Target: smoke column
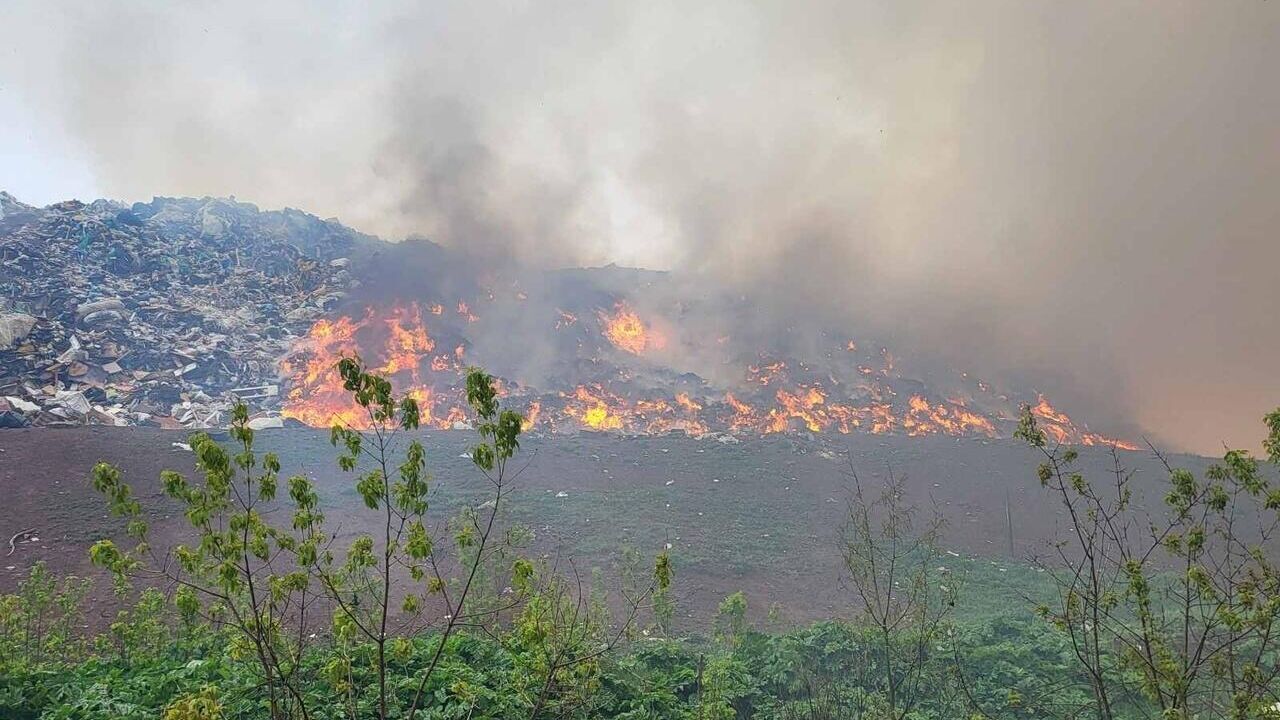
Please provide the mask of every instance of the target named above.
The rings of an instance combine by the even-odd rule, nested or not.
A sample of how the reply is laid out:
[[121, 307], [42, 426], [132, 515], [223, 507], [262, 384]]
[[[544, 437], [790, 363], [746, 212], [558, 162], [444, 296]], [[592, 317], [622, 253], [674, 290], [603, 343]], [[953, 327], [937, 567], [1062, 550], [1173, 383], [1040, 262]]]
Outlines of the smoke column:
[[[129, 201], [159, 195], [235, 195], [267, 207], [296, 206], [393, 239], [417, 233], [486, 258], [549, 267], [616, 263], [672, 270], [759, 300], [763, 316], [792, 319], [812, 315], [878, 334], [942, 364], [1029, 381], [1098, 427], [1139, 427], [1176, 448], [1218, 453], [1222, 444], [1256, 446], [1262, 412], [1280, 403], [1280, 342], [1276, 187], [1280, 187], [1280, 6], [1273, 2], [771, 2], [641, 3], [497, 2], [381, 3], [373, 10], [346, 3], [80, 3], [22, 0], [7, 5], [0, 36], [9, 53], [0, 74], [3, 93], [73, 141], [105, 194]], [[21, 179], [0, 171], [0, 184], [21, 196]]]

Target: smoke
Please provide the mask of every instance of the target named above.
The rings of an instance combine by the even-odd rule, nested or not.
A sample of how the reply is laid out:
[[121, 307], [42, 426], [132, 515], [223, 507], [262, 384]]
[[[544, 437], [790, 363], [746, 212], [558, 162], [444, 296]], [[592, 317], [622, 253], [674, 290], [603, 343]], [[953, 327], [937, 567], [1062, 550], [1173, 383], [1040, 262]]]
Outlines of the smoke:
[[11, 51], [0, 84], [78, 142], [100, 186], [111, 196], [234, 194], [269, 207], [296, 206], [393, 239], [419, 233], [490, 260], [550, 267], [615, 263], [670, 269], [760, 301], [760, 323], [790, 323], [805, 313], [947, 365], [1031, 383], [1100, 429], [1142, 428], [1172, 446], [1216, 453], [1222, 443], [1255, 445], [1261, 413], [1280, 402], [1280, 334], [1277, 330], [1280, 127], [1280, 8], [1269, 2], [843, 2], [397, 2], [370, 9], [347, 3], [65, 3], [30, 0], [8, 7], [0, 36]]

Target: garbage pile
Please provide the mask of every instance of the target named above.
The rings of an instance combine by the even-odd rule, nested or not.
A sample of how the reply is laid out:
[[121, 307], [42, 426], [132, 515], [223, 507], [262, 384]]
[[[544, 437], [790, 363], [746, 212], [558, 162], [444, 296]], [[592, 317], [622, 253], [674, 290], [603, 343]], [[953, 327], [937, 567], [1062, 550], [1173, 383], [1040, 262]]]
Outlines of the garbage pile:
[[364, 243], [377, 241], [338, 224], [295, 210], [260, 212], [255, 206], [230, 199], [158, 199], [130, 205], [101, 200], [88, 204], [73, 200], [35, 209], [0, 191], [0, 427], [96, 424], [200, 428], [225, 426], [232, 403], [240, 397], [254, 409], [257, 427], [279, 425], [278, 361], [292, 341], [358, 284], [350, 274], [348, 258]]

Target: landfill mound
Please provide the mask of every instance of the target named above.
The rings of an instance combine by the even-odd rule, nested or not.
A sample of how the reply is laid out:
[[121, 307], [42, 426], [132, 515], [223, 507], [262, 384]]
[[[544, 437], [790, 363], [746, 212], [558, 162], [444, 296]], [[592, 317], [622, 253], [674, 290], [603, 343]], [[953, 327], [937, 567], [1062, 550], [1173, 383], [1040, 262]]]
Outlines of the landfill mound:
[[368, 425], [367, 411], [354, 403], [334, 367], [339, 358], [355, 354], [418, 402], [425, 427], [466, 430], [465, 376], [475, 364], [495, 373], [511, 406], [523, 411], [528, 431], [711, 435], [852, 434], [997, 438], [1012, 435], [1020, 405], [1029, 407], [1046, 431], [1061, 442], [1136, 448], [1133, 444], [1093, 432], [1052, 405], [1038, 391], [944, 366], [931, 357], [901, 357], [885, 342], [807, 313], [764, 313], [755, 300], [689, 274], [610, 267], [546, 270], [421, 240], [389, 243], [297, 210], [265, 211], [233, 199], [156, 199], [149, 203], [65, 202], [38, 209], [0, 195], [0, 427], [100, 424], [200, 428], [225, 426], [237, 399], [250, 404], [253, 427]]
[[87, 204], [73, 200], [36, 209], [0, 191], [0, 415], [0, 427], [97, 424], [205, 427], [223, 425], [235, 396], [249, 397], [263, 411], [278, 405], [277, 361], [294, 339], [344, 298], [355, 282], [347, 268], [350, 254], [363, 243], [378, 242], [338, 224], [295, 210], [260, 212], [255, 206], [230, 199], [159, 199], [130, 205], [101, 200]]

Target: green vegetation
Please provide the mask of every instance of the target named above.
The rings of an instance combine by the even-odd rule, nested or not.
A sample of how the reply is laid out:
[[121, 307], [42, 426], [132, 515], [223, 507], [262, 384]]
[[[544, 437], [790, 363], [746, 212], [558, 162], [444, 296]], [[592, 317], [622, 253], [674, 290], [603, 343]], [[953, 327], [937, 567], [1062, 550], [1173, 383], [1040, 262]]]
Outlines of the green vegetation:
[[[99, 463], [92, 481], [122, 521], [127, 542], [101, 540], [89, 550], [95, 563], [111, 571], [118, 609], [106, 627], [87, 618], [88, 580], [55, 577], [39, 563], [13, 595], [0, 597], [0, 718], [16, 720], [94, 718], [329, 720], [372, 718], [547, 718], [833, 720], [940, 720], [956, 718], [1278, 718], [1280, 575], [1269, 559], [1280, 520], [1280, 494], [1250, 454], [1232, 450], [1201, 479], [1173, 467], [1163, 507], [1138, 509], [1118, 455], [1110, 482], [1096, 485], [1073, 470], [1076, 452], [1050, 442], [1026, 413], [1017, 434], [1045, 456], [1037, 476], [1073, 524], [1051, 556], [1005, 567], [949, 556], [938, 547], [945, 519], [905, 504], [901, 478], [867, 489], [850, 469], [853, 491], [839, 541], [850, 617], [789, 629], [756, 626], [750, 588], [725, 596], [705, 636], [675, 637], [677, 558], [624, 547], [613, 573], [580, 571], [571, 559], [532, 553], [527, 530], [513, 520], [508, 496], [519, 473], [521, 417], [501, 407], [492, 377], [471, 371], [466, 389], [480, 441], [468, 453], [486, 497], [447, 517], [435, 507], [424, 449], [408, 432], [418, 424], [418, 406], [353, 358], [339, 365], [346, 388], [368, 415], [359, 424], [334, 427], [331, 439], [369, 518], [356, 533], [329, 526], [319, 496], [304, 475], [281, 479], [278, 459], [258, 452], [245, 408], [236, 408], [229, 449], [200, 433], [190, 439], [202, 479], [162, 473], [163, 491], [182, 507], [192, 540], [172, 548], [154, 547], [142, 507], [118, 470]], [[1268, 417], [1267, 459], [1280, 463], [1280, 410]]]

